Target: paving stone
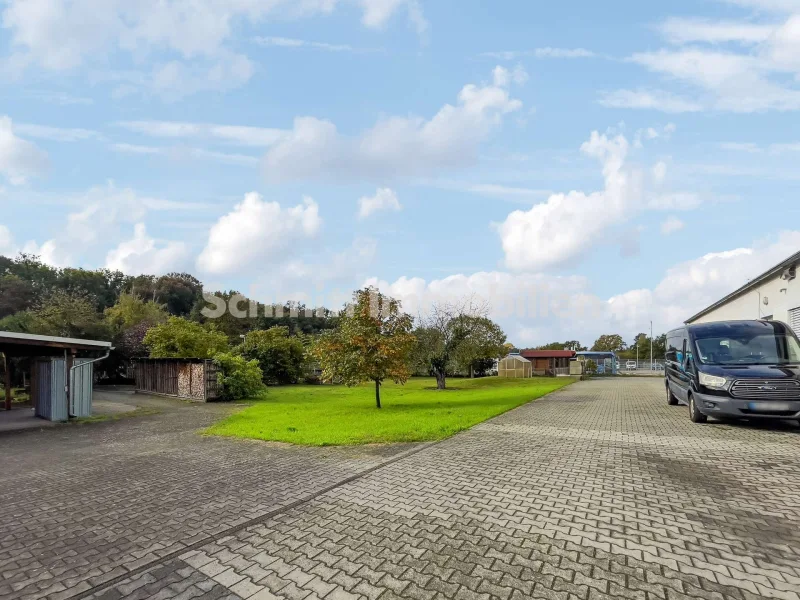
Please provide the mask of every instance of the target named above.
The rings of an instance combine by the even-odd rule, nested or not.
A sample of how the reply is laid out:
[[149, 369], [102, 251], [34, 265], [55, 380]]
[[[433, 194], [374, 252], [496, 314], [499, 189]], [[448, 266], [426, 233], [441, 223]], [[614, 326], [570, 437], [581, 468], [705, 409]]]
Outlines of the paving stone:
[[[691, 424], [685, 407], [668, 407], [663, 397], [663, 381], [657, 378], [618, 378], [578, 383], [380, 469], [256, 525], [243, 528], [182, 555], [181, 561], [167, 561], [98, 593], [112, 600], [147, 598], [235, 597], [262, 600], [410, 600], [607, 600], [715, 600], [800, 599], [800, 434], [791, 424]], [[232, 460], [252, 476], [269, 471], [276, 491], [268, 498], [240, 483], [237, 512], [229, 511], [230, 496], [206, 495], [207, 512], [190, 512], [186, 527], [177, 511], [169, 515], [129, 514], [120, 506], [113, 521], [88, 526], [102, 541], [75, 533], [65, 540], [26, 539], [24, 530], [11, 530], [10, 540], [0, 542], [0, 591], [34, 589], [33, 596], [53, 584], [74, 585], [76, 595], [87, 581], [187, 542], [185, 535], [225, 530], [245, 515], [262, 513], [277, 496], [288, 502], [298, 478], [272, 472], [291, 465], [290, 454], [304, 449], [285, 449], [286, 455], [259, 454], [260, 463], [233, 451]], [[215, 452], [235, 447], [230, 441], [204, 440]], [[157, 527], [176, 528], [172, 540], [156, 535]], [[179, 485], [162, 492], [179, 501], [183, 493]], [[69, 560], [91, 575], [73, 574]], [[250, 453], [259, 445], [243, 444]]]

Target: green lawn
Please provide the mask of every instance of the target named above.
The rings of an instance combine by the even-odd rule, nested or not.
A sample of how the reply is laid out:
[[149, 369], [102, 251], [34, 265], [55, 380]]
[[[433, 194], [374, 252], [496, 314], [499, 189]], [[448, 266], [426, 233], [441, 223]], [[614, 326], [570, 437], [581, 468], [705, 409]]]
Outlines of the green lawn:
[[433, 378], [416, 378], [401, 386], [390, 383], [384, 384], [381, 394], [383, 409], [375, 408], [374, 383], [352, 388], [337, 386], [311, 386], [303, 385], [269, 388], [268, 392], [250, 406], [206, 430], [210, 434], [317, 446], [401, 442], [415, 442], [441, 439], [572, 383], [576, 379], [562, 378], [503, 379], [495, 377], [479, 379], [448, 379], [448, 390], [437, 392]]

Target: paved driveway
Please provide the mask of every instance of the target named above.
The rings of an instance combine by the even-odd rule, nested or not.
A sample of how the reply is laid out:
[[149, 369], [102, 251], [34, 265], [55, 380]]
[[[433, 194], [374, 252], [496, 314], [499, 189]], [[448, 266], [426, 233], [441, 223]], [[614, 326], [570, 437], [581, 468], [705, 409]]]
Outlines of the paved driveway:
[[[684, 407], [667, 407], [659, 379], [618, 379], [580, 383], [495, 419], [440, 444], [419, 451], [273, 515], [225, 532], [210, 543], [202, 542], [132, 572], [109, 587], [88, 589], [80, 596], [98, 598], [229, 598], [336, 600], [357, 597], [385, 600], [396, 598], [447, 599], [531, 598], [592, 600], [612, 597], [644, 600], [800, 598], [800, 431], [794, 426], [692, 425]], [[196, 469], [177, 484], [203, 488]], [[118, 507], [115, 517], [125, 519], [126, 509]], [[34, 503], [38, 495], [35, 488], [27, 497]]]

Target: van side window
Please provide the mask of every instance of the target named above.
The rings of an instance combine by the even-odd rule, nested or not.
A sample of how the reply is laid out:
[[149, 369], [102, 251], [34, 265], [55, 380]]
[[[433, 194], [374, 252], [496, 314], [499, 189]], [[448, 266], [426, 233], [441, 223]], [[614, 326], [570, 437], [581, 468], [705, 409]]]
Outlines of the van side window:
[[682, 340], [678, 333], [672, 332], [667, 339], [667, 345], [665, 357], [666, 361], [674, 363], [679, 362], [678, 353], [679, 355], [679, 345]]

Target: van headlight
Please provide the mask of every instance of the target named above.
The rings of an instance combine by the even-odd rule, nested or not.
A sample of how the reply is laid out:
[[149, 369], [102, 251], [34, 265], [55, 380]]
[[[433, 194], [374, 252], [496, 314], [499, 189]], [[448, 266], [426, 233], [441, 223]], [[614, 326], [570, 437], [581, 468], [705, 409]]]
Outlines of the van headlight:
[[727, 378], [716, 376], [711, 375], [701, 372], [699, 374], [699, 381], [701, 385], [712, 388], [724, 388], [727, 383]]

